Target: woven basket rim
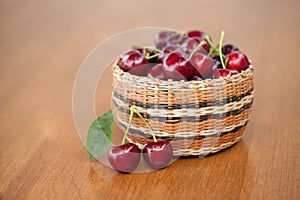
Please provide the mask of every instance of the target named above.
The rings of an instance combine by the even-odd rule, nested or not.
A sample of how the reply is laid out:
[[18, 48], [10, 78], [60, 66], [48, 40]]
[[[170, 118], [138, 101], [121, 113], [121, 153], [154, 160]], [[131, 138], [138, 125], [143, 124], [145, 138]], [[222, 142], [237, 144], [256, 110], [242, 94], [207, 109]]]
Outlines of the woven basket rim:
[[211, 78], [198, 81], [194, 80], [188, 81], [183, 80], [177, 81], [171, 80], [173, 79], [163, 80], [152, 77], [144, 76], [140, 76], [132, 74], [131, 74], [128, 72], [123, 71], [119, 65], [118, 64], [118, 60], [114, 62], [113, 66], [117, 66], [118, 68], [122, 73], [132, 77], [136, 80], [142, 80], [146, 81], [147, 80], [151, 80], [154, 84], [157, 83], [157, 84], [164, 83], [176, 83], [195, 84], [199, 84], [212, 85], [217, 84], [224, 81], [228, 82], [232, 82], [233, 79], [237, 79], [239, 77], [244, 77], [249, 76], [246, 74], [248, 74], [252, 71], [254, 71], [254, 67], [251, 63], [249, 66], [246, 70], [243, 70], [237, 74], [231, 75], [232, 76], [221, 77], [217, 79], [213, 79]]

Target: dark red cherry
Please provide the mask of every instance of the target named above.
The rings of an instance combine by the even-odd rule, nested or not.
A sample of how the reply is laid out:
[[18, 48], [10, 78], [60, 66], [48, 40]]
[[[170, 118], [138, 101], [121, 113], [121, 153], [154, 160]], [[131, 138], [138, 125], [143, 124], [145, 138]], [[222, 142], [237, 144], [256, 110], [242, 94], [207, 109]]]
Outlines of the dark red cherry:
[[162, 49], [168, 45], [169, 44], [169, 40], [170, 36], [176, 34], [176, 32], [174, 31], [164, 31], [160, 32], [156, 35], [154, 40], [154, 44], [156, 48]]
[[134, 171], [137, 167], [140, 161], [141, 153], [140, 149], [134, 144], [132, 143], [127, 143], [122, 145], [118, 146], [111, 147], [108, 152], [107, 156], [110, 163], [112, 167], [116, 170], [120, 172], [129, 173]]
[[[198, 38], [187, 38], [182, 44], [181, 46], [184, 51], [189, 55], [193, 52], [195, 48], [197, 48], [199, 44], [203, 41], [205, 40], [202, 40], [202, 41]], [[207, 54], [207, 50], [205, 49], [209, 49], [209, 45], [208, 47], [206, 43], [205, 45], [204, 45], [197, 50], [197, 52], [198, 52], [202, 53]]]
[[235, 51], [228, 55], [228, 60], [226, 68], [232, 70], [237, 70], [239, 72], [243, 71], [241, 70], [245, 70], [249, 67], [250, 63], [245, 55], [239, 51]]
[[159, 53], [158, 60], [159, 62], [163, 62], [163, 61], [171, 52], [176, 51], [181, 51], [180, 47], [176, 45], [170, 44], [164, 48], [160, 54]]
[[176, 51], [171, 53], [164, 59], [163, 66], [164, 67], [162, 67], [168, 79], [179, 80], [189, 80], [193, 75], [194, 68], [193, 67], [188, 58], [186, 54], [180, 51]]
[[135, 50], [139, 52], [140, 52], [140, 53], [145, 55], [146, 51], [147, 50], [140, 47], [133, 47], [133, 50]]
[[188, 32], [187, 33], [188, 37], [192, 37], [190, 38], [195, 37], [205, 39], [206, 35], [206, 33], [202, 31], [196, 30], [192, 30]]
[[206, 55], [198, 52], [194, 54], [193, 55], [191, 59], [192, 62], [194, 67], [194, 74], [197, 76], [202, 77], [206, 79], [211, 77], [213, 70], [214, 63], [212, 59]]
[[174, 31], [162, 31], [158, 33], [155, 37], [155, 41], [168, 41], [171, 35], [173, 35], [177, 33]]
[[179, 45], [183, 43], [183, 42], [187, 37], [186, 33], [180, 32], [178, 32], [170, 36], [168, 41], [170, 44]]
[[167, 80], [167, 77], [162, 69], [163, 64], [162, 66], [162, 64], [157, 64], [157, 65], [153, 67], [148, 71], [147, 76], [151, 75], [152, 77], [163, 80]]
[[230, 44], [226, 44], [222, 46], [222, 53], [225, 55], [229, 55], [231, 53], [235, 51], [239, 51], [238, 47], [237, 47], [234, 45]]
[[153, 169], [161, 169], [168, 166], [171, 161], [173, 156], [173, 152], [172, 145], [167, 141], [162, 141], [158, 142], [152, 142], [148, 143], [144, 146], [142, 151], [145, 162]]
[[155, 45], [155, 47], [159, 49], [163, 49], [170, 44], [169, 43], [168, 41], [159, 41], [161, 42], [156, 42]]
[[235, 70], [221, 69], [217, 69], [213, 71], [213, 79], [217, 79], [221, 77], [231, 76], [239, 73], [239, 72]]
[[143, 54], [136, 50], [134, 50], [127, 52], [122, 58], [120, 63], [120, 67], [126, 72], [128, 72], [132, 74], [142, 76], [146, 75], [146, 74], [150, 67], [149, 62], [145, 57]]

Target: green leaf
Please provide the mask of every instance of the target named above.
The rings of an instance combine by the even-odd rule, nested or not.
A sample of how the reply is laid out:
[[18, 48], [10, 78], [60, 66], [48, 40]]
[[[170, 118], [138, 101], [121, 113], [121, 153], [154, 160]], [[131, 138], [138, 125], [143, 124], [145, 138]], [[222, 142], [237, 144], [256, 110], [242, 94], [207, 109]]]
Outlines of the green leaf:
[[97, 119], [93, 121], [89, 128], [86, 140], [86, 146], [89, 156], [89, 157], [92, 161], [93, 159], [103, 155], [107, 152], [110, 146], [112, 139], [112, 134], [114, 121], [114, 117], [113, 112], [110, 110], [105, 113], [97, 118]]

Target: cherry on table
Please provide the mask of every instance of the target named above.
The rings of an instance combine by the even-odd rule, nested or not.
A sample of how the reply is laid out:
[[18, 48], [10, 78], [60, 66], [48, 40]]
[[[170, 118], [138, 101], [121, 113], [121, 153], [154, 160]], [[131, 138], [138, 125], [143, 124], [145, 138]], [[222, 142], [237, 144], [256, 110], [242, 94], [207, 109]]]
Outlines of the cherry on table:
[[173, 156], [173, 152], [172, 145], [167, 141], [162, 141], [158, 142], [150, 142], [144, 145], [143, 150], [142, 149], [144, 159], [147, 164], [153, 169], [161, 169], [167, 166], [168, 166], [171, 161]]
[[225, 69], [236, 70], [239, 72], [243, 71], [241, 70], [245, 70], [249, 67], [250, 63], [245, 55], [239, 51], [234, 51], [228, 55], [228, 61]]
[[107, 156], [110, 163], [112, 167], [116, 170], [120, 172], [127, 173], [133, 172], [137, 167], [140, 161], [141, 153], [140, 149], [134, 144], [132, 143], [125, 143], [125, 144], [117, 146], [111, 147], [108, 152]]
[[121, 60], [120, 65], [121, 68], [126, 72], [128, 72], [132, 74], [142, 76], [146, 75], [146, 74], [150, 67], [149, 62], [143, 54], [136, 50], [132, 50], [126, 53], [125, 53]]
[[214, 70], [212, 75], [213, 79], [217, 79], [221, 77], [225, 77], [234, 75], [240, 73], [236, 70], [222, 69], [217, 68], [219, 69]]
[[170, 53], [165, 59], [164, 58], [162, 70], [163, 69], [168, 79], [179, 80], [189, 80], [193, 75], [194, 68], [193, 67], [188, 58], [186, 54], [180, 51], [177, 51]]

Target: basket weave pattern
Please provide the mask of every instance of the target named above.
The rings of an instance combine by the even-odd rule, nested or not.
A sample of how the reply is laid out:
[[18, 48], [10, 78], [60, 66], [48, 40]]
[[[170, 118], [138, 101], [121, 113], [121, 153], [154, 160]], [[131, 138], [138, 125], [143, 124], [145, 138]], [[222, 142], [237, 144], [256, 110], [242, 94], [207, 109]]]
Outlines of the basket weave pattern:
[[[123, 71], [117, 64], [113, 64], [113, 83], [112, 104], [114, 108], [121, 107], [115, 112], [116, 121], [123, 132], [126, 129], [130, 113], [129, 108], [132, 104], [140, 112], [153, 129], [158, 140], [169, 140], [173, 147], [174, 155], [181, 155], [185, 156], [194, 155], [205, 155], [219, 151], [232, 145], [240, 140], [249, 119], [254, 96], [253, 67], [251, 66], [246, 70], [238, 74], [228, 77], [216, 79], [209, 79], [201, 81], [192, 81], [188, 82], [167, 80], [169, 81], [164, 81], [152, 78], [136, 76]], [[127, 136], [127, 141], [137, 144], [140, 148], [146, 143], [152, 141], [152, 136], [147, 128], [141, 119], [134, 115], [131, 127]]]

